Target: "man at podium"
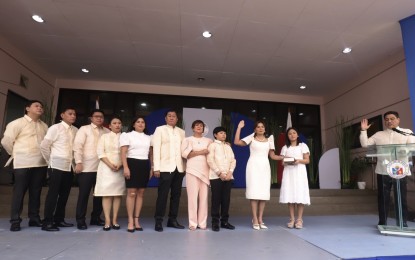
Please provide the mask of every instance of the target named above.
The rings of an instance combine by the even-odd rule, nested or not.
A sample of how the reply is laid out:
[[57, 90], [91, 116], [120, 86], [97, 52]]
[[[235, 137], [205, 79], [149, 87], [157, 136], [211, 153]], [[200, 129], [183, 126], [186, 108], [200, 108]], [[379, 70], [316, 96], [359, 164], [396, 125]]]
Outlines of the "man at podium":
[[[366, 118], [362, 119], [361, 124], [360, 142], [362, 147], [366, 147], [372, 145], [380, 145], [403, 144], [415, 143], [415, 138], [412, 131], [408, 129], [404, 129], [399, 127], [400, 120], [398, 112], [392, 111], [388, 111], [383, 116], [386, 129], [382, 131], [377, 132], [369, 138], [368, 138], [366, 130], [371, 126]], [[397, 198], [396, 180], [390, 177], [387, 172], [386, 166], [380, 158], [378, 158], [376, 167], [378, 194], [378, 208], [379, 220], [378, 225], [387, 225], [387, 221], [389, 206], [391, 188], [394, 186], [394, 197]], [[407, 200], [406, 196], [407, 190], [406, 186], [407, 182], [406, 177], [400, 179], [400, 187], [402, 210], [403, 227], [407, 227]], [[396, 219], [397, 224], [399, 227], [399, 220], [397, 216]]]

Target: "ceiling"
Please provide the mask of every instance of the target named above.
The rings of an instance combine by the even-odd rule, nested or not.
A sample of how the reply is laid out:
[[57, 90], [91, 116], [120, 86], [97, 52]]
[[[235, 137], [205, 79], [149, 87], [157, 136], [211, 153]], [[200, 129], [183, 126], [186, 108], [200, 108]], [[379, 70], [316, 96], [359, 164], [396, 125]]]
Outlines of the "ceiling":
[[[415, 4], [413, 0], [0, 0], [0, 34], [51, 73], [60, 78], [160, 84], [179, 86], [190, 86], [278, 93], [302, 94], [320, 96], [342, 83], [356, 77], [377, 63], [403, 49], [399, 20], [415, 14]], [[45, 18], [45, 23], [35, 23], [31, 17], [35, 13]], [[345, 46], [353, 48], [352, 52], [346, 55], [341, 52]], [[208, 39], [201, 36], [206, 29], [214, 35]], [[83, 74], [80, 68], [88, 68], [91, 73]], [[300, 91], [299, 85], [307, 85], [307, 90]], [[202, 82], [197, 78], [206, 78]]]

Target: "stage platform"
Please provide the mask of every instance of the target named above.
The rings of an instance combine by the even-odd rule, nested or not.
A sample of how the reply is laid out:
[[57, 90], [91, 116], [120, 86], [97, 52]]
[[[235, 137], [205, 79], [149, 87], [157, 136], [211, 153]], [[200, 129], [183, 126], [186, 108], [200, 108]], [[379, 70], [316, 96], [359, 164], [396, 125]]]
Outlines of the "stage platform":
[[[376, 227], [377, 217], [373, 215], [313, 216], [304, 216], [304, 228], [300, 230], [286, 228], [287, 217], [266, 217], [265, 221], [270, 229], [257, 231], [252, 229], [249, 217], [238, 216], [230, 218], [230, 222], [236, 226], [236, 230], [223, 230], [216, 232], [211, 231], [209, 225], [208, 230], [179, 230], [165, 227], [164, 232], [154, 232], [154, 219], [147, 217], [141, 220], [144, 232], [126, 233], [126, 218], [120, 218], [121, 230], [103, 231], [101, 227], [91, 226], [85, 231], [80, 231], [75, 228], [63, 228], [58, 232], [46, 232], [34, 227], [27, 227], [27, 218], [22, 223], [22, 231], [10, 233], [8, 219], [0, 218], [0, 259], [8, 259], [113, 259], [222, 259], [233, 260], [256, 259], [260, 260], [271, 259], [308, 259], [312, 260], [341, 259], [415, 259], [414, 238], [409, 237], [389, 236], [381, 235]], [[180, 222], [186, 224], [186, 219], [181, 217]], [[408, 222], [411, 227], [415, 226], [414, 222]], [[74, 222], [73, 218], [66, 221]], [[394, 223], [391, 218], [390, 224]]]

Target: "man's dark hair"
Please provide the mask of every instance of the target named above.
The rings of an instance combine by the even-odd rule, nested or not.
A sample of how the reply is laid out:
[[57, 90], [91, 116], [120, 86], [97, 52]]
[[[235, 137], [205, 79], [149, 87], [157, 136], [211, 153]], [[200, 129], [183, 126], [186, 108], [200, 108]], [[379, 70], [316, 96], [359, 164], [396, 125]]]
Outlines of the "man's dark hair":
[[96, 112], [101, 113], [102, 113], [103, 116], [105, 116], [104, 112], [102, 111], [104, 110], [97, 109], [93, 109], [90, 114], [90, 118], [91, 117], [95, 114], [93, 113], [98, 113]]
[[33, 103], [40, 103], [42, 106], [43, 108], [43, 103], [41, 101], [37, 100], [28, 100], [25, 105], [25, 114], [27, 114], [27, 112], [26, 108], [30, 107]]
[[176, 110], [174, 109], [168, 109], [165, 114], [165, 117], [169, 114], [167, 113], [174, 112], [178, 118], [178, 114]]
[[222, 132], [222, 131], [226, 133], [226, 129], [224, 127], [220, 126], [215, 128], [214, 127], [213, 133], [215, 140], [216, 138], [216, 136], [214, 136], [220, 132]]
[[389, 111], [385, 113], [384, 112], [383, 118], [385, 119], [387, 115], [392, 115], [390, 114], [397, 116], [395, 117], [399, 118], [399, 113], [395, 111]]
[[76, 111], [75, 108], [71, 107], [64, 107], [60, 110], [62, 114], [63, 113], [64, 113], [68, 110], [72, 110]]

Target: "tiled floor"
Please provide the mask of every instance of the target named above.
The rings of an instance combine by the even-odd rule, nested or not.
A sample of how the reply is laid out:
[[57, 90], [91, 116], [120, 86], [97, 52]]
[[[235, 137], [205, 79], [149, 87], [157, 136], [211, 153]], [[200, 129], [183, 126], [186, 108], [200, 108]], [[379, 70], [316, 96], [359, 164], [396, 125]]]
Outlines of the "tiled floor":
[[[258, 259], [336, 259], [367, 258], [379, 256], [396, 256], [411, 255], [415, 256], [414, 238], [410, 237], [386, 236], [380, 234], [375, 227], [377, 220], [375, 215], [364, 215], [360, 216], [343, 216], [305, 217], [303, 230], [286, 229], [285, 224], [287, 218], [281, 217], [274, 217], [265, 219], [269, 229], [256, 231], [251, 228], [249, 217], [236, 217], [229, 219], [236, 227], [235, 231], [223, 230], [219, 232], [198, 230], [192, 231], [167, 228], [161, 233], [155, 232], [153, 219], [145, 217], [142, 221], [144, 232], [126, 233], [126, 219], [120, 219], [122, 229], [117, 231], [113, 230], [106, 232], [98, 227], [90, 227], [85, 231], [80, 231], [75, 228], [65, 228], [58, 232], [46, 232], [36, 228], [27, 228], [27, 221], [22, 222], [22, 232], [10, 232], [8, 219], [0, 219], [0, 259], [130, 259], [225, 259], [229, 260]], [[183, 225], [186, 219], [181, 219]], [[411, 221], [409, 226], [415, 226]]]

